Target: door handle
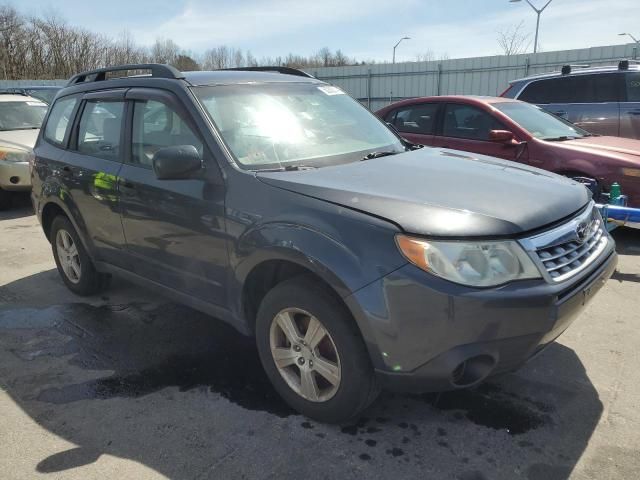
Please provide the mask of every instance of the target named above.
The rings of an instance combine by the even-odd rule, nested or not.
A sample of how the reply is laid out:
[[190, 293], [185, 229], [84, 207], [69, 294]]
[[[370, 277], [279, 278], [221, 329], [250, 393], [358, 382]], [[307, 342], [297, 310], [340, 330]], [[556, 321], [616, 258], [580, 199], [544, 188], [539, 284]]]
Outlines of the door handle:
[[561, 110], [557, 111], [554, 111], [553, 113], [558, 116], [562, 117], [567, 115], [567, 111]]
[[62, 169], [62, 174], [65, 176], [71, 176], [73, 175], [73, 171], [72, 170], [69, 166], [64, 166]]
[[627, 112], [629, 113], [627, 114], [636, 116], [640, 115], [640, 109], [636, 110], [631, 110]]

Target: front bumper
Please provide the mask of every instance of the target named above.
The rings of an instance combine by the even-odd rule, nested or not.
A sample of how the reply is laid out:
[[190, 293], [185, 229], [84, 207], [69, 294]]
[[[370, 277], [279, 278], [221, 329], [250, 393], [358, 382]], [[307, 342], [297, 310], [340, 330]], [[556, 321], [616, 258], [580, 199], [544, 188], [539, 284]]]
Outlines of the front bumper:
[[[518, 368], [561, 334], [576, 318], [588, 302], [612, 274], [618, 264], [613, 242], [609, 240], [608, 248], [589, 270], [572, 281], [552, 285], [541, 280], [516, 282], [499, 288], [479, 290], [453, 284], [428, 274], [410, 264], [354, 293], [348, 301], [363, 331], [380, 383], [386, 388], [405, 391], [441, 391], [469, 386], [475, 382], [471, 373], [474, 368], [480, 381], [488, 376]], [[460, 371], [461, 364], [467, 371]]]
[[28, 162], [18, 162], [0, 161], [0, 188], [7, 191], [27, 191], [31, 189], [31, 180]]

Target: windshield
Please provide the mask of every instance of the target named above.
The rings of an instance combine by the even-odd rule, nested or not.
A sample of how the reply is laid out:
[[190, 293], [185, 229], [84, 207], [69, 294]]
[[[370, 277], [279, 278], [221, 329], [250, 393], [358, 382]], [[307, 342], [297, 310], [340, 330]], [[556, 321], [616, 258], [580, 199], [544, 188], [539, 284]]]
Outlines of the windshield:
[[31, 97], [39, 99], [48, 104], [50, 104], [58, 91], [57, 89], [29, 89], [25, 91]]
[[550, 113], [537, 106], [522, 102], [498, 102], [491, 105], [506, 115], [536, 138], [544, 140], [556, 140], [580, 138], [591, 135], [589, 133], [565, 120]]
[[373, 152], [402, 152], [404, 148], [399, 139], [380, 121], [361, 105], [336, 87], [313, 83], [272, 83], [268, 84], [250, 84], [198, 87], [193, 90], [221, 134], [228, 147], [241, 167], [247, 169], [281, 168], [300, 166], [318, 167], [361, 160], [367, 154]]
[[39, 101], [0, 101], [0, 131], [18, 130], [27, 129], [36, 129], [40, 128], [47, 110], [47, 105]]

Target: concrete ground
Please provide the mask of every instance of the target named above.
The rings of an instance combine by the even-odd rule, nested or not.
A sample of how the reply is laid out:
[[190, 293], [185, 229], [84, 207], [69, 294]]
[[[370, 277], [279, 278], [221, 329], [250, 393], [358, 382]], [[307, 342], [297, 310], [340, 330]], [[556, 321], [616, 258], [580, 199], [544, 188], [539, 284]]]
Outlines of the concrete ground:
[[27, 204], [0, 214], [0, 473], [1, 479], [70, 478], [281, 479], [487, 479], [631, 479], [640, 476], [640, 232], [623, 230], [615, 234], [620, 255], [619, 270], [560, 340], [518, 372], [496, 379], [473, 391], [421, 396], [383, 394], [356, 424], [340, 427], [317, 424], [291, 412], [276, 396], [262, 373], [253, 344], [220, 322], [115, 278], [109, 292], [92, 298], [78, 298], [65, 289], [55, 270], [51, 250]]

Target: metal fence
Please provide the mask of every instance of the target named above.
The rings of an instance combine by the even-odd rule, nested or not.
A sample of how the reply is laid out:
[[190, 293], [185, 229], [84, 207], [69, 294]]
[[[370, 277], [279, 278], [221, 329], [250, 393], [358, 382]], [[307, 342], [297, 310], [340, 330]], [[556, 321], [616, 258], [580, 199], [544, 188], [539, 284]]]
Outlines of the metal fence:
[[[505, 56], [494, 56], [433, 61], [338, 67], [315, 68], [307, 70], [318, 78], [338, 86], [374, 111], [394, 101], [411, 97], [454, 94], [498, 95], [507, 87], [510, 80], [534, 74], [557, 70], [564, 64], [588, 64], [594, 66], [612, 64], [623, 58], [639, 58], [640, 48], [635, 44], [626, 44], [580, 49]], [[64, 85], [66, 80], [26, 80], [14, 81], [0, 80], [0, 88], [29, 85]]]
[[64, 86], [68, 80], [60, 79], [58, 80], [0, 80], [0, 89], [5, 88], [15, 87], [32, 86], [47, 86], [51, 85], [58, 86]]
[[626, 44], [571, 50], [504, 56], [496, 56], [443, 60], [439, 61], [319, 68], [307, 70], [318, 78], [340, 87], [352, 96], [374, 111], [394, 101], [411, 97], [456, 94], [479, 95], [498, 95], [507, 87], [510, 80], [555, 70], [566, 64], [586, 64], [594, 66], [612, 64], [623, 58], [637, 58], [640, 54], [638, 46], [634, 44]]

